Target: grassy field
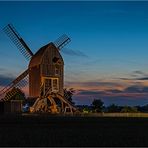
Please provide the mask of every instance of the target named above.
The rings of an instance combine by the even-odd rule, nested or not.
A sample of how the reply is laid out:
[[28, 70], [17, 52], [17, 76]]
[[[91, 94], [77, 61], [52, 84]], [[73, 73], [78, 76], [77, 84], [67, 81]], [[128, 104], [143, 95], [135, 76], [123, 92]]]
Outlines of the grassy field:
[[113, 117], [71, 117], [49, 116], [8, 116], [0, 115], [0, 146], [58, 146], [100, 146], [148, 146], [148, 118], [135, 118], [117, 117], [119, 118]]

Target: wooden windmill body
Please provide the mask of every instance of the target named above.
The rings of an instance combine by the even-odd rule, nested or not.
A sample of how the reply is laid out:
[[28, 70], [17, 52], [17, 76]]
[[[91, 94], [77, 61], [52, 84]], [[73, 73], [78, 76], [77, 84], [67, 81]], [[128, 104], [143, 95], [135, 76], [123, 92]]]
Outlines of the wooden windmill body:
[[45, 94], [46, 91], [49, 90], [49, 93], [55, 92], [53, 93], [61, 93], [59, 94], [64, 95], [63, 92], [63, 79], [64, 73], [63, 75], [64, 69], [64, 62], [62, 57], [59, 51], [54, 45], [54, 44], [51, 43], [39, 49], [39, 51], [34, 55], [29, 64], [29, 93], [30, 97], [38, 97], [41, 95]]
[[[14, 27], [12, 25], [8, 24], [4, 29], [4, 30], [13, 42], [14, 42], [21, 52], [29, 61], [28, 69], [26, 70], [13, 81], [12, 82], [9, 86], [10, 87], [4, 88], [1, 92], [1, 94], [7, 93], [8, 91], [19, 84], [21, 80], [23, 80], [28, 74], [29, 76], [29, 96], [37, 99], [34, 104], [31, 108], [31, 112], [39, 112], [37, 111], [59, 113], [65, 111], [66, 107], [70, 108], [71, 112], [72, 112], [77, 109], [66, 99], [63, 89], [64, 85], [64, 62], [62, 57], [59, 51], [62, 48], [70, 41], [70, 38], [65, 35], [62, 36], [53, 43], [52, 42], [42, 47], [34, 54], [32, 52], [25, 42], [24, 41], [16, 31]], [[16, 93], [14, 92], [9, 96], [4, 100], [9, 100], [10, 97]], [[58, 108], [58, 104], [60, 104], [60, 109]], [[59, 102], [61, 103], [56, 103]]]

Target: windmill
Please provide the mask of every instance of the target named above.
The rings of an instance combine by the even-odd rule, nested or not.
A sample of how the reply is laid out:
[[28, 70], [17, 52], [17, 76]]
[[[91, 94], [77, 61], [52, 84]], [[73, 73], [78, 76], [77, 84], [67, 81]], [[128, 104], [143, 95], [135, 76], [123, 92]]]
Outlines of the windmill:
[[[63, 112], [64, 112], [66, 108], [69, 108], [71, 112], [72, 112], [77, 109], [66, 99], [66, 94], [64, 94], [63, 86], [64, 84], [64, 61], [59, 51], [71, 41], [69, 37], [65, 34], [60, 37], [55, 41], [48, 44], [42, 47], [34, 54], [31, 50], [27, 45], [23, 39], [18, 33], [12, 24], [8, 24], [3, 30], [7, 35], [13, 42], [24, 56], [29, 62], [28, 68], [7, 86], [0, 91], [0, 96], [2, 96], [8, 92], [14, 87], [16, 86], [21, 88], [24, 84], [25, 86], [26, 81], [22, 81], [27, 77], [29, 77], [29, 96], [33, 98], [37, 98], [34, 104], [31, 108], [31, 112], [35, 112], [39, 111], [56, 113]], [[13, 92], [8, 95], [4, 98], [1, 100], [5, 101], [10, 99], [10, 98], [18, 92]]]

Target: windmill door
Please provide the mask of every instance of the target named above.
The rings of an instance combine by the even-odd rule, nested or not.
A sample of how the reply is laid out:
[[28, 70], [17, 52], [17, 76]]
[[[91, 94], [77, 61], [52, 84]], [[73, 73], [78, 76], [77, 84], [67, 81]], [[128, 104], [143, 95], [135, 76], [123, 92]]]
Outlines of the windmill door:
[[44, 94], [47, 93], [48, 90], [48, 93], [54, 92], [55, 93], [59, 91], [59, 79], [57, 78], [47, 78], [47, 76], [44, 80]]

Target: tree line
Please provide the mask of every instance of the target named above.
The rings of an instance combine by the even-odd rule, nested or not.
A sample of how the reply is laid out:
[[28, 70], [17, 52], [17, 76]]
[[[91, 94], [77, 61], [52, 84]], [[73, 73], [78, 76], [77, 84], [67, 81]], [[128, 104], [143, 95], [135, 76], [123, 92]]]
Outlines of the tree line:
[[109, 113], [134, 113], [143, 112], [148, 113], [148, 104], [143, 106], [121, 106], [114, 104], [112, 104], [108, 106], [104, 106], [104, 102], [100, 99], [94, 99], [91, 104], [92, 105], [78, 105], [79, 108], [82, 112], [87, 113], [91, 112], [94, 113], [104, 112]]
[[[124, 113], [134, 113], [143, 112], [148, 113], [148, 104], [143, 106], [121, 106], [114, 104], [108, 105], [110, 106], [105, 106], [103, 101], [100, 99], [93, 99], [92, 103], [89, 105], [77, 105], [77, 106], [81, 112], [87, 113], [91, 112], [98, 113], [100, 112], [115, 113], [119, 112]], [[25, 95], [19, 88], [15, 88], [14, 86], [14, 88], [7, 93], [6, 93], [5, 97], [10, 96], [12, 92], [16, 92], [17, 89], [17, 93], [14, 93], [16, 94], [12, 96], [10, 100], [24, 100], [24, 105], [26, 101], [27, 100]], [[66, 94], [66, 99], [73, 104], [75, 104], [75, 102], [73, 100], [73, 96], [75, 92], [76, 91], [72, 88], [68, 89], [65, 88], [64, 90], [64, 94]]]

